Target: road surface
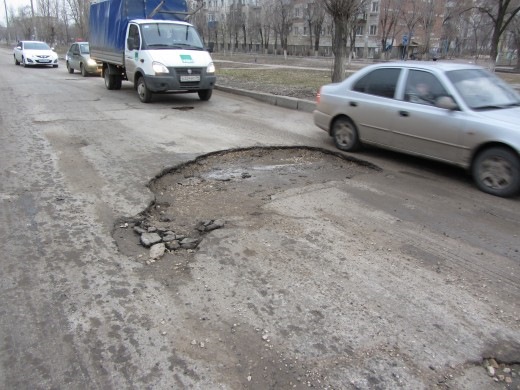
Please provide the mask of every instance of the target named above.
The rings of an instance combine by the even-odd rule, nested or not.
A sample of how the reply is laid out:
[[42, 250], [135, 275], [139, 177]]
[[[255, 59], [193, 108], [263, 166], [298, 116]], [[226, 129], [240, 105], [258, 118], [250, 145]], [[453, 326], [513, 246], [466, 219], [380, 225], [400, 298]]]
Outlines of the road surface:
[[[152, 104], [142, 104], [128, 82], [120, 91], [107, 91], [101, 78], [67, 74], [65, 67], [28, 69], [13, 65], [11, 51], [0, 49], [1, 102], [0, 109], [0, 234], [2, 253], [0, 265], [0, 388], [148, 389], [250, 389], [327, 388], [358, 389], [487, 389], [518, 388], [520, 351], [520, 200], [496, 198], [478, 191], [463, 170], [373, 149], [350, 155], [336, 153], [326, 134], [313, 126], [311, 114], [266, 105], [243, 97], [216, 91], [209, 102], [201, 102], [196, 95], [159, 96]], [[191, 235], [201, 221], [224, 220], [223, 227], [203, 234], [196, 249], [171, 250], [153, 262], [134, 228]], [[496, 363], [496, 370], [484, 367]]]

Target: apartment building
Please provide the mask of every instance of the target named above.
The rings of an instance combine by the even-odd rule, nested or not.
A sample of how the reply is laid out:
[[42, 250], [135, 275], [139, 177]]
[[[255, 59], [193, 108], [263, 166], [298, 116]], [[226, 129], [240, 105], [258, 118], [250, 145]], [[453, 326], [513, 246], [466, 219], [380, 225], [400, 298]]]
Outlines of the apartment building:
[[[216, 50], [227, 48], [242, 51], [251, 51], [266, 50], [273, 52], [280, 47], [280, 27], [275, 24], [279, 22], [281, 6], [286, 13], [288, 53], [294, 55], [313, 55], [316, 36], [314, 29], [317, 0], [207, 0], [203, 10], [209, 30], [205, 35], [215, 44]], [[384, 50], [389, 50], [390, 58], [439, 52], [443, 42], [443, 21], [445, 16], [446, 6], [454, 2], [446, 0], [371, 0], [366, 3], [365, 9], [356, 16], [354, 24], [355, 33], [353, 56], [359, 58], [382, 58]], [[330, 16], [325, 14], [321, 27], [318, 51], [320, 55], [331, 55], [333, 29]], [[397, 22], [385, 32], [382, 20], [390, 16], [395, 17]], [[261, 47], [260, 43], [269, 40], [268, 48]]]

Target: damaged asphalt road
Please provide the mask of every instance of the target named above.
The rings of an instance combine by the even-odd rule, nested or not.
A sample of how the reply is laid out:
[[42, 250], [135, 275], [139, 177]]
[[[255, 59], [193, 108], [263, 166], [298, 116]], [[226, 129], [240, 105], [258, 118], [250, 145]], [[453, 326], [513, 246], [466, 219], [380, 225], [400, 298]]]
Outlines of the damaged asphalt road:
[[[12, 50], [0, 49], [1, 82], [0, 129], [0, 388], [10, 389], [328, 389], [518, 389], [520, 322], [520, 199], [495, 198], [477, 190], [465, 172], [447, 166], [370, 148], [353, 155], [337, 152], [328, 136], [313, 125], [311, 115], [215, 90], [210, 102], [201, 102], [196, 95], [158, 96], [151, 105], [142, 105], [128, 82], [118, 91], [106, 90], [103, 79], [69, 74], [64, 69], [24, 68], [12, 65]], [[164, 244], [163, 252], [150, 255], [154, 244]]]
[[[381, 169], [322, 150], [302, 148], [254, 148], [226, 151], [204, 156], [163, 173], [149, 185], [157, 197], [147, 210], [135, 218], [118, 222], [114, 234], [118, 247], [124, 254], [145, 265], [142, 272], [155, 278], [176, 298], [175, 316], [164, 324], [165, 336], [183, 334], [181, 348], [205, 375], [217, 364], [219, 376], [231, 388], [400, 388], [489, 388], [498, 381], [512, 389], [519, 385], [518, 313], [515, 300], [498, 302], [497, 309], [481, 275], [480, 283], [469, 282], [465, 262], [476, 254], [446, 232], [439, 237], [426, 226], [421, 226], [387, 213], [364, 209], [350, 182], [355, 176], [377, 174]], [[193, 239], [199, 246], [186, 249], [177, 245], [158, 259], [150, 258], [150, 253], [140, 240], [140, 233], [151, 232]], [[517, 278], [504, 279], [503, 286], [518, 290]], [[203, 230], [204, 222], [222, 221], [216, 229]], [[446, 262], [461, 256], [462, 264]]]

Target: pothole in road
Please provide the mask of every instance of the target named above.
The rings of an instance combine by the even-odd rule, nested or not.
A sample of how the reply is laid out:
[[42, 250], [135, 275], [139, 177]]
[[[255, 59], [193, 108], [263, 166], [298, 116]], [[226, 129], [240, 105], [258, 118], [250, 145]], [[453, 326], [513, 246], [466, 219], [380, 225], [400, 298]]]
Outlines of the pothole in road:
[[368, 163], [323, 149], [306, 147], [265, 147], [214, 152], [165, 171], [152, 180], [148, 187], [155, 193], [155, 201], [139, 215], [132, 219], [118, 222], [115, 228], [114, 237], [121, 252], [130, 256], [135, 256], [143, 262], [151, 263], [165, 255], [188, 253], [196, 248], [208, 232], [231, 225], [237, 220], [249, 219], [251, 224], [259, 223], [264, 218], [269, 218], [269, 214], [262, 207], [287, 191], [329, 182], [342, 182], [360, 174], [376, 171], [380, 169]]

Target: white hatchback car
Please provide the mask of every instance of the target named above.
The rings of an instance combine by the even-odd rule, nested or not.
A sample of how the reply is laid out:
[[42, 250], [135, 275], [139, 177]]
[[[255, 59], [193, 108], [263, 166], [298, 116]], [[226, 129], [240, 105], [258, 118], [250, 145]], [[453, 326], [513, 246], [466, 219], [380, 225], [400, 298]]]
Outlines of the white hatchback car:
[[404, 62], [377, 64], [366, 67], [339, 83], [322, 86], [317, 98], [317, 106], [314, 112], [314, 123], [320, 128], [328, 132], [339, 149], [352, 152], [364, 143], [441, 161], [465, 168], [471, 172], [476, 184], [482, 191], [498, 196], [513, 196], [520, 193], [520, 95], [497, 76], [477, 66], [451, 63], [408, 61]]
[[20, 41], [14, 49], [13, 55], [15, 64], [24, 66], [47, 65], [56, 68], [58, 67], [58, 54], [52, 49], [51, 49], [47, 43], [39, 41]]

